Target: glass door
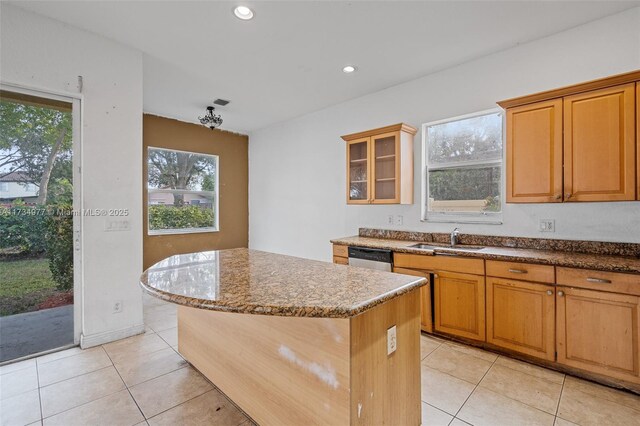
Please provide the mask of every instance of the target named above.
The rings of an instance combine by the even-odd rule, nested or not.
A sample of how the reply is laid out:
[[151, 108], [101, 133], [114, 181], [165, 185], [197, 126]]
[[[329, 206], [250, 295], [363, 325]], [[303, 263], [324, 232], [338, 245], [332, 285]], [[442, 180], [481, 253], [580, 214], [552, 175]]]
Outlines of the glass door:
[[2, 84], [0, 88], [0, 208], [0, 314], [0, 363], [78, 344], [81, 323], [79, 306], [81, 277], [78, 273], [80, 226], [75, 207], [79, 205], [79, 185], [78, 148], [80, 133], [80, 99], [28, 90]]
[[347, 186], [348, 190], [347, 199], [348, 203], [357, 204], [364, 204], [370, 202], [369, 177], [369, 160], [370, 138], [364, 138], [355, 140], [349, 142], [347, 146], [348, 153], [347, 154], [348, 167]]
[[374, 203], [393, 203], [398, 201], [399, 185], [398, 173], [399, 155], [398, 145], [399, 135], [397, 132], [393, 132], [372, 137], [373, 165], [374, 191], [373, 195]]

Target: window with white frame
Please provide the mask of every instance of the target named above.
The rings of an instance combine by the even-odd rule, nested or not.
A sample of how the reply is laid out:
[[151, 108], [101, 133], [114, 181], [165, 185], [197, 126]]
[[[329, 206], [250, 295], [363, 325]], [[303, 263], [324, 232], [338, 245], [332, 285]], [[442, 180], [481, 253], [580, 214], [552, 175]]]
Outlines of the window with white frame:
[[422, 128], [424, 161], [423, 192], [423, 220], [462, 222], [475, 222], [500, 223], [502, 219], [503, 133], [503, 113], [499, 110], [490, 110], [425, 124]]
[[218, 231], [218, 183], [219, 179], [218, 162], [218, 156], [205, 154], [149, 147], [147, 154], [148, 233], [152, 235]]

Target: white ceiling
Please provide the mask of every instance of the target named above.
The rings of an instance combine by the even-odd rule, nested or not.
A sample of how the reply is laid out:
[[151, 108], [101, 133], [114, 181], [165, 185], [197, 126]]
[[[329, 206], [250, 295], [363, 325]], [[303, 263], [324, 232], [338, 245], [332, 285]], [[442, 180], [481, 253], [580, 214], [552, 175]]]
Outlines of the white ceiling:
[[[223, 128], [244, 132], [248, 132], [394, 85], [485, 55], [570, 28], [639, 5], [638, 1], [499, 2], [436, 2], [362, 1], [342, 2], [186, 1], [111, 1], [107, 2], [47, 1], [12, 2], [21, 7], [105, 36], [144, 51], [144, 111], [194, 122], [215, 97], [231, 100], [229, 106], [216, 108], [224, 117]], [[240, 21], [231, 13], [236, 4], [249, 5], [256, 12], [253, 21]], [[349, 76], [340, 71], [345, 64], [355, 64], [359, 70]]]

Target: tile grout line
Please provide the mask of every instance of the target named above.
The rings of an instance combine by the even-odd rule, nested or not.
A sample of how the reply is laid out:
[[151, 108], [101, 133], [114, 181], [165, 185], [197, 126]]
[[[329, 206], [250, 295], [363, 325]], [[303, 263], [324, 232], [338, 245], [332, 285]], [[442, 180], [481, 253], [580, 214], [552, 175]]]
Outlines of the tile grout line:
[[[74, 375], [61, 380], [56, 381], [48, 384], [42, 387], [47, 387], [51, 385], [63, 382], [67, 380], [79, 377], [108, 367], [109, 366], [103, 366], [90, 371], [89, 371], [79, 374]], [[68, 357], [60, 358], [60, 360], [64, 359], [68, 359], [78, 355], [83, 355], [83, 353], [78, 353], [80, 354], [73, 355]], [[44, 364], [42, 365], [45, 365], [59, 360], [55, 360]], [[104, 351], [107, 356], [108, 358], [108, 354]], [[104, 350], [101, 345], [100, 347]], [[87, 348], [90, 349], [94, 349], [92, 348]]]
[[[563, 381], [561, 390], [556, 409], [555, 417], [557, 418], [558, 416], [559, 408], [562, 397], [566, 383], [566, 373], [564, 377], [563, 376]], [[555, 420], [554, 423], [555, 425]]]
[[494, 360], [491, 365], [483, 375], [482, 377], [475, 386], [471, 393], [469, 395], [465, 400], [456, 413], [455, 412], [454, 418], [457, 418], [458, 415], [462, 409], [468, 401], [479, 386], [482, 381], [491, 369], [495, 364], [499, 356], [497, 356]]
[[38, 395], [40, 411], [40, 424], [43, 425], [44, 415], [42, 404], [41, 389], [39, 377], [39, 370], [37, 361], [37, 357], [36, 359], [35, 365], [36, 371], [37, 383], [38, 391]]
[[[142, 411], [136, 400], [133, 396], [126, 382], [125, 382], [110, 356], [104, 347], [104, 345], [102, 345], [102, 347], [111, 362], [114, 369], [118, 375], [122, 382], [129, 395], [138, 409], [141, 415], [145, 421], [145, 423], [147, 419], [145, 415]], [[122, 390], [118, 391], [119, 392]]]
[[[218, 389], [214, 387], [208, 390], [207, 390], [200, 394], [186, 400], [176, 405], [170, 407], [160, 412], [159, 412], [148, 418], [145, 415], [145, 420], [147, 421], [156, 417], [168, 411], [177, 407], [193, 400], [204, 395], [209, 392], [216, 391], [222, 394], [222, 393], [217, 390]], [[202, 373], [197, 372], [200, 374]]]

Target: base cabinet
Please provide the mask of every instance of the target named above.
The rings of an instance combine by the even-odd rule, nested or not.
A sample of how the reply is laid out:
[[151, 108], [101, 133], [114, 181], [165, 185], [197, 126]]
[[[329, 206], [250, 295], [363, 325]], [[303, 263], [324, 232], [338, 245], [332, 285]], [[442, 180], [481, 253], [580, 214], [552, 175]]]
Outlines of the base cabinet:
[[556, 295], [557, 311], [557, 361], [565, 365], [633, 382], [640, 383], [640, 369], [638, 355], [640, 351], [640, 297], [564, 287], [558, 287]]
[[[431, 282], [428, 283], [420, 288], [421, 321], [421, 330], [429, 333], [433, 332], [433, 328], [431, 292]], [[430, 272], [403, 268], [394, 267], [392, 272], [403, 274], [417, 276], [425, 278], [430, 282]]]
[[555, 360], [555, 307], [554, 286], [500, 278], [488, 277], [486, 285], [487, 331], [487, 342], [511, 350], [553, 361]]
[[485, 341], [485, 276], [447, 272], [438, 272], [434, 277], [434, 330], [441, 332], [466, 338]]

